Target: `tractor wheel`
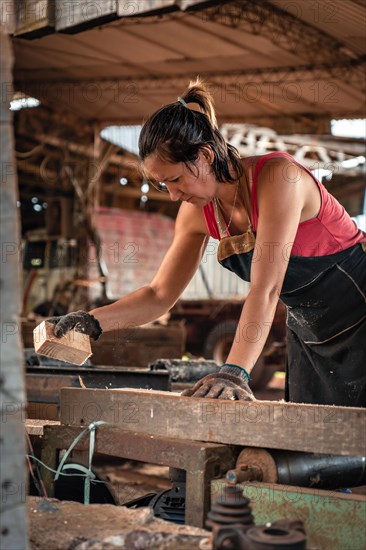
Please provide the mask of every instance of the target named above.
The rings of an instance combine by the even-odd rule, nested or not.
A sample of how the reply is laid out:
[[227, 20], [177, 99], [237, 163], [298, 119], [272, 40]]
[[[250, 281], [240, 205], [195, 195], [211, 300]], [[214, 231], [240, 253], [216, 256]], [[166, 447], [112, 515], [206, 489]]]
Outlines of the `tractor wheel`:
[[[204, 357], [207, 359], [213, 359], [218, 365], [225, 363], [235, 336], [237, 326], [237, 322], [228, 320], [218, 324], [211, 330], [206, 339], [204, 347]], [[265, 361], [263, 356], [266, 349], [271, 344], [271, 337], [269, 337], [262, 353], [252, 370], [251, 375], [251, 381], [250, 385], [253, 390], [260, 390], [265, 388], [275, 372], [270, 366], [265, 366]]]

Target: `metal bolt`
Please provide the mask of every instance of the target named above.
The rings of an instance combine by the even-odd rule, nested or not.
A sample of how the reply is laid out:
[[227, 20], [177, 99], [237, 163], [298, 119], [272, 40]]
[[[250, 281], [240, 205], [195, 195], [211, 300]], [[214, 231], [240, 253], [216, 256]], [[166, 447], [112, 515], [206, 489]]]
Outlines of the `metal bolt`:
[[244, 481], [251, 481], [255, 480], [260, 481], [262, 478], [262, 471], [258, 468], [254, 466], [249, 466], [245, 464], [233, 470], [229, 470], [226, 474], [227, 481], [231, 484], [236, 484], [240, 483]]

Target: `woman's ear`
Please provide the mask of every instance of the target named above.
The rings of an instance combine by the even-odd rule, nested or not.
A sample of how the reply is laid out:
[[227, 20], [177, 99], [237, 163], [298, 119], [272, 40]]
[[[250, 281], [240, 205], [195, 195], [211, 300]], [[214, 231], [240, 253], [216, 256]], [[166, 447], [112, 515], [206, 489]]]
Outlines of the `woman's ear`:
[[204, 158], [210, 165], [213, 163], [214, 159], [214, 153], [212, 149], [209, 145], [205, 145], [200, 148], [200, 151]]

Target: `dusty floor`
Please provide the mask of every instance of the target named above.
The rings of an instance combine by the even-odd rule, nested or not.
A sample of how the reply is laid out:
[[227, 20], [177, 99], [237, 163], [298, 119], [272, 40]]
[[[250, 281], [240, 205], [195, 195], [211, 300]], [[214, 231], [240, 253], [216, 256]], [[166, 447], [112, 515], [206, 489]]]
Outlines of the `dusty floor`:
[[142, 508], [134, 510], [119, 506], [97, 504], [86, 506], [77, 502], [59, 501], [52, 499], [46, 500], [38, 497], [29, 497], [27, 503], [29, 520], [30, 542], [30, 550], [113, 550], [117, 549], [134, 550], [210, 550], [211, 546], [209, 532], [189, 526], [180, 526], [154, 518], [148, 508]]

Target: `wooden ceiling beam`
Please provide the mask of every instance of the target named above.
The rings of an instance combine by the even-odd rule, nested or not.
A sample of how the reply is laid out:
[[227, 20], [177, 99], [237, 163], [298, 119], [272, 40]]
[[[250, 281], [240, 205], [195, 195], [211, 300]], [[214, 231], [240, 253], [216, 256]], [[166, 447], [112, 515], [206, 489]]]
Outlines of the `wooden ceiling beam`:
[[[49, 134], [45, 134], [36, 134], [34, 137], [38, 142], [52, 146], [61, 150], [67, 149], [74, 154], [90, 158], [97, 159], [98, 157], [95, 152], [92, 144], [86, 145], [79, 143], [73, 142], [68, 139]], [[108, 159], [108, 162], [115, 165], [137, 169], [137, 158], [132, 154], [124, 150], [123, 151], [123, 155], [111, 154]]]
[[[275, 85], [317, 80], [329, 80], [329, 70], [333, 78], [340, 79], [339, 71], [342, 70], [342, 79], [347, 78], [347, 81], [362, 88], [364, 81], [363, 69], [366, 63], [366, 56], [362, 56], [345, 63], [339, 60], [332, 63], [319, 63], [299, 64], [287, 66], [257, 68], [229, 71], [200, 71], [200, 76], [213, 84], [212, 92], [219, 91], [221, 86], [252, 84], [270, 84]], [[55, 89], [61, 86], [72, 86], [74, 91], [81, 90], [91, 84], [96, 83], [105, 89], [109, 88], [118, 95], [119, 85], [124, 86], [128, 85], [136, 87], [136, 91], [172, 90], [186, 88], [187, 81], [192, 77], [192, 73], [183, 73], [166, 75], [146, 74], [142, 76], [137, 75], [124, 77], [104, 78], [99, 77], [78, 79], [67, 78], [57, 79], [34, 79], [34, 71], [32, 71], [32, 78], [26, 78], [19, 80], [18, 84], [35, 93], [36, 97], [52, 95]]]

